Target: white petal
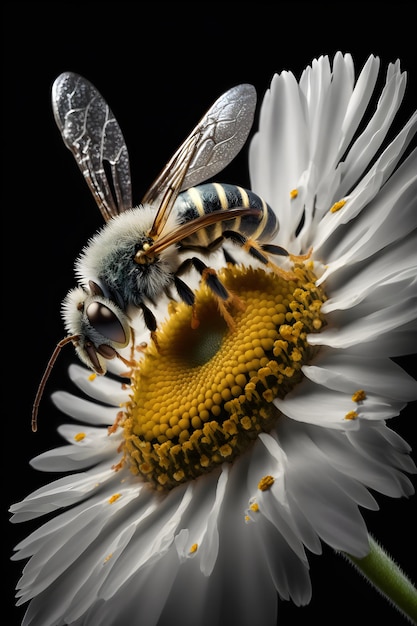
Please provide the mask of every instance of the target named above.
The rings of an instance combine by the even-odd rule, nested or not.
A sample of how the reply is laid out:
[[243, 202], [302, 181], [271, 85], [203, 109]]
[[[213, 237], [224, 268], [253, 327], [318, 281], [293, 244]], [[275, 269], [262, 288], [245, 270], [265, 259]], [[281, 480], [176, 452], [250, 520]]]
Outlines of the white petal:
[[275, 75], [272, 80], [270, 90], [265, 94], [260, 111], [259, 130], [252, 140], [249, 155], [252, 188], [276, 209], [280, 206], [280, 235], [285, 243], [293, 240], [293, 234], [302, 214], [302, 206], [295, 212], [290, 200], [290, 192], [297, 184], [301, 174], [307, 168], [309, 161], [308, 146], [305, 139], [307, 134], [304, 105], [297, 83], [292, 73], [284, 72], [279, 76]]
[[[109, 435], [106, 430], [89, 428], [80, 430], [79, 426], [70, 425], [62, 426], [58, 429], [61, 435], [71, 442], [71, 445], [53, 449], [37, 456], [30, 461], [34, 468], [44, 471], [71, 471], [84, 468], [102, 462], [106, 459], [112, 459], [109, 465], [114, 464], [115, 456], [118, 454], [117, 449], [121, 442], [121, 435]], [[77, 436], [83, 434], [83, 439], [78, 441]]]
[[[408, 331], [408, 346], [410, 352], [414, 352], [417, 344], [411, 339], [416, 336], [409, 331], [415, 328], [414, 324], [416, 319], [417, 307], [417, 297], [405, 298], [402, 302], [393, 304], [382, 310], [378, 310], [359, 319], [355, 319], [352, 315], [346, 318], [343, 323], [339, 321], [340, 327], [326, 328], [319, 334], [308, 336], [308, 343], [312, 345], [325, 345], [335, 348], [359, 347], [362, 351], [366, 345], [373, 344], [374, 355], [387, 354], [394, 357], [402, 353], [395, 352], [393, 347], [397, 341], [395, 335], [403, 329]], [[389, 340], [390, 334], [392, 341], [387, 344], [388, 351], [384, 351], [384, 342]], [[409, 323], [413, 323], [412, 327], [407, 327]], [[380, 346], [381, 351], [377, 352]]]
[[[217, 539], [214, 540], [214, 554], [210, 555], [209, 549], [203, 547], [203, 542], [210, 544], [210, 538], [206, 542], [208, 525], [216, 527], [218, 511], [220, 510], [222, 502], [222, 486], [224, 486], [226, 475], [222, 477], [219, 490], [219, 480], [215, 471], [209, 475], [205, 476], [195, 482], [192, 501], [189, 506], [183, 518], [183, 527], [175, 537], [175, 545], [180, 561], [184, 562], [188, 559], [196, 559], [200, 565], [200, 570], [204, 571], [207, 566], [207, 560], [210, 561], [214, 556], [214, 562], [217, 555]], [[193, 546], [198, 548], [193, 552]], [[213, 514], [213, 519], [211, 519], [211, 511]]]
[[[117, 624], [129, 624], [129, 626], [151, 626], [162, 625], [164, 621], [161, 615], [177, 575], [179, 563], [175, 549], [172, 545], [165, 556], [163, 566], [158, 562], [151, 562], [144, 568], [135, 574], [119, 591], [116, 597], [101, 603], [99, 601], [86, 622], [82, 621], [82, 626], [113, 626]], [[180, 614], [181, 605], [177, 604], [174, 615]], [[172, 614], [168, 623], [172, 623]]]
[[[243, 457], [239, 457], [237, 465], [233, 464], [228, 481], [226, 495], [219, 522], [221, 528], [219, 553], [214, 570], [209, 579], [210, 587], [207, 599], [207, 605], [212, 604], [213, 608], [209, 609], [210, 623], [226, 625], [230, 623], [242, 624], [242, 626], [253, 626], [254, 606], [264, 624], [272, 624], [276, 622], [277, 599], [273, 582], [262, 558], [259, 558], [259, 547], [252, 534], [256, 525], [245, 524], [244, 514], [249, 494], [242, 483], [242, 470], [245, 466], [245, 461], [240, 463]], [[220, 606], [216, 599], [222, 588], [227, 590], [227, 595], [223, 596]]]
[[360, 454], [356, 457], [362, 468], [364, 482], [377, 491], [391, 497], [409, 496], [414, 493], [413, 485], [400, 469], [410, 473], [416, 473], [416, 468], [412, 460], [409, 456], [409, 450], [407, 444], [395, 433], [386, 427], [383, 423], [363, 421], [357, 436], [352, 432], [347, 435], [350, 440]]
[[223, 503], [227, 486], [227, 482], [229, 473], [229, 466], [225, 464], [217, 484], [216, 497], [212, 508], [209, 514], [206, 532], [201, 541], [201, 547], [200, 556], [202, 573], [207, 577], [211, 574], [217, 559], [219, 547], [219, 538], [218, 519]]
[[359, 556], [364, 556], [368, 550], [366, 527], [358, 511], [357, 504], [347, 492], [346, 477], [330, 465], [327, 459], [324, 447], [312, 445], [310, 433], [316, 433], [320, 440], [322, 431], [327, 437], [328, 429], [322, 429], [312, 426], [303, 426], [283, 420], [278, 431], [279, 440], [287, 456], [288, 466], [286, 473], [287, 489], [307, 520], [321, 538], [336, 549], [344, 550]]
[[119, 557], [113, 568], [111, 581], [105, 582], [100, 592], [100, 597], [107, 599], [111, 598], [119, 587], [144, 566], [148, 563], [162, 558], [174, 542], [175, 532], [179, 525], [184, 511], [189, 504], [192, 496], [192, 486], [187, 488], [182, 487], [170, 492], [166, 498], [159, 503], [158, 514], [152, 518], [152, 526], [141, 524], [137, 529], [128, 546]]
[[319, 386], [308, 380], [304, 380], [291, 392], [284, 399], [276, 398], [274, 401], [275, 406], [284, 414], [297, 421], [314, 424], [323, 427], [341, 429], [354, 429], [359, 427], [357, 421], [346, 419], [346, 415], [356, 407], [348, 394], [338, 392]]
[[120, 410], [120, 407], [113, 407], [101, 406], [98, 408], [96, 403], [84, 399], [63, 391], [59, 391], [51, 394], [51, 399], [57, 408], [66, 414], [85, 423], [96, 425], [110, 425], [114, 423]]
[[[157, 498], [150, 497], [146, 490], [136, 492], [137, 496], [142, 495], [142, 499], [138, 499], [128, 508], [118, 524], [114, 524], [109, 532], [102, 533], [101, 539], [95, 544], [94, 549], [90, 551], [90, 574], [88, 580], [84, 581], [83, 585], [74, 589], [74, 598], [72, 602], [71, 611], [67, 613], [68, 620], [74, 620], [90, 607], [97, 603], [96, 599], [106, 580], [112, 579], [114, 592], [119, 601], [123, 587], [113, 570], [115, 565], [125, 549], [129, 549], [130, 542], [140, 524], [147, 523], [157, 511], [159, 503]], [[143, 575], [141, 570], [135, 577], [139, 588]], [[112, 607], [111, 603], [107, 601], [107, 607]], [[114, 604], [117, 609], [118, 600]], [[142, 569], [147, 571], [146, 566]]]
[[83, 499], [99, 490], [101, 486], [107, 483], [117, 482], [119, 478], [107, 462], [101, 465], [96, 466], [87, 472], [66, 476], [44, 486], [33, 492], [19, 503], [10, 507], [10, 511], [16, 515], [11, 520], [19, 522], [38, 517], [59, 508], [71, 505]]
[[[415, 204], [417, 177], [417, 148], [411, 154], [382, 187], [384, 177], [387, 178], [413, 135], [408, 125], [396, 138], [356, 189], [350, 193], [347, 204], [339, 211], [335, 213], [328, 212], [321, 222], [313, 245], [316, 255], [324, 255], [328, 268], [318, 282], [322, 282], [336, 270], [352, 262], [356, 262], [369, 257], [386, 246], [404, 237], [417, 226]], [[413, 118], [413, 129], [414, 134], [417, 124], [417, 113]], [[337, 228], [345, 224], [342, 237]], [[325, 250], [320, 250], [322, 243], [326, 243]], [[330, 238], [331, 233], [335, 233], [335, 237]]]
[[258, 531], [253, 539], [254, 543], [259, 546], [259, 556], [262, 556], [267, 562], [269, 573], [280, 598], [287, 600], [292, 600], [296, 606], [304, 606], [310, 602], [312, 589], [309, 574], [309, 569], [308, 565], [304, 560], [300, 560], [292, 550], [282, 535], [278, 532], [276, 527], [269, 522], [267, 518], [263, 517], [255, 524], [250, 526]]
[[[96, 538], [100, 536], [105, 525], [110, 523], [112, 516], [120, 515], [120, 511], [130, 503], [132, 499], [137, 499], [138, 492], [126, 489], [121, 491], [119, 499], [109, 502], [109, 494], [98, 494], [90, 499], [88, 504], [82, 504], [56, 519], [44, 525], [40, 531], [32, 534], [21, 546], [22, 553], [26, 557], [35, 547], [34, 554], [25, 569], [24, 574], [19, 582], [20, 594], [24, 601], [40, 593], [56, 580], [59, 586], [59, 578], [80, 556], [89, 562], [91, 555], [91, 547]], [[81, 567], [81, 572], [89, 572], [88, 562]], [[65, 526], [65, 533], [57, 532]], [[80, 583], [73, 581], [76, 589]], [[80, 574], [81, 579], [89, 574]]]
[[395, 66], [391, 65], [387, 74], [387, 81], [378, 103], [375, 113], [368, 123], [365, 129], [352, 146], [349, 151], [344, 164], [344, 169], [343, 184], [340, 189], [340, 194], [342, 198], [356, 182], [360, 176], [366, 169], [384, 140], [390, 127], [394, 117], [401, 103], [405, 90], [406, 78], [405, 74], [401, 73], [398, 62]]
[[[305, 552], [289, 509], [286, 493], [285, 476], [285, 456], [278, 444], [271, 436], [262, 433], [259, 438], [269, 453], [263, 461], [263, 467], [261, 475], [255, 461], [255, 468], [252, 468], [248, 475], [248, 483], [252, 496], [251, 500], [255, 501], [259, 506], [259, 513], [254, 516], [255, 520], [263, 516], [267, 518], [271, 524], [275, 526], [282, 537], [291, 549], [301, 561], [307, 563]], [[270, 489], [262, 492], [258, 487], [258, 483], [264, 475], [273, 476], [274, 482]], [[265, 451], [262, 446], [258, 446], [255, 454], [265, 455]]]
[[91, 373], [87, 368], [77, 365], [71, 365], [69, 368], [69, 375], [71, 380], [76, 384], [78, 388], [85, 392], [89, 396], [94, 399], [114, 406], [118, 406], [128, 400], [128, 391], [122, 387], [122, 384], [111, 379], [107, 376], [97, 376], [92, 380], [90, 379]]
[[379, 395], [407, 402], [417, 399], [417, 382], [399, 366], [389, 359], [382, 359], [369, 356], [359, 356], [345, 352], [329, 352], [318, 355], [314, 365], [307, 365], [302, 368], [304, 374], [312, 381], [330, 388], [352, 394], [359, 389], [373, 392]]
[[[385, 293], [385, 299], [389, 301], [393, 299], [400, 288], [409, 289], [417, 275], [417, 238], [411, 235], [402, 243], [400, 254], [397, 247], [387, 248], [362, 264], [356, 263], [349, 269], [345, 268], [332, 276], [331, 282], [330, 297], [323, 305], [322, 312], [326, 314], [338, 310], [351, 308], [366, 299], [371, 302], [376, 292]], [[399, 287], [394, 291], [398, 283]]]
[[[343, 140], [341, 147], [341, 156], [352, 140], [356, 131], [360, 124], [373, 93], [377, 79], [380, 65], [380, 59], [371, 55], [366, 62], [358, 77], [353, 89], [348, 105], [344, 121], [341, 128]], [[353, 66], [350, 71], [353, 73]]]

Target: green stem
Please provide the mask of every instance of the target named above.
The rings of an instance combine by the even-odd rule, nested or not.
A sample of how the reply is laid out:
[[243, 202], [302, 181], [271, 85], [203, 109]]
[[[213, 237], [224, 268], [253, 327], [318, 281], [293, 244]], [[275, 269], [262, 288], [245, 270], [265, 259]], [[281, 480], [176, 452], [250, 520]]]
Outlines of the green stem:
[[417, 589], [388, 554], [384, 550], [370, 535], [369, 537], [370, 551], [368, 555], [361, 559], [356, 558], [348, 554], [345, 555], [367, 580], [399, 610], [412, 624], [417, 624]]

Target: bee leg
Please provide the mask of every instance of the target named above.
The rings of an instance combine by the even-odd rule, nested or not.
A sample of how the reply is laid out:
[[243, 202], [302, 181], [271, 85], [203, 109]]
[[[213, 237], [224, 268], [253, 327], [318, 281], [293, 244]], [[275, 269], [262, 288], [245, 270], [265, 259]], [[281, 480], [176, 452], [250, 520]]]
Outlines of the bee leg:
[[156, 333], [157, 326], [157, 322], [155, 317], [151, 310], [142, 302], [139, 306], [141, 308], [146, 327], [150, 330], [151, 337], [153, 340], [157, 349], [159, 349]]
[[134, 364], [135, 360], [135, 349], [136, 351], [135, 342], [135, 332], [133, 328], [131, 328], [131, 345], [130, 350], [131, 360]]
[[192, 259], [187, 259], [183, 261], [177, 269], [174, 275], [174, 283], [178, 294], [181, 300], [188, 305], [192, 307], [192, 319], [191, 324], [192, 328], [196, 328], [199, 326], [199, 322], [197, 318], [195, 307], [195, 294], [191, 289], [179, 276], [179, 274], [183, 273], [189, 269], [192, 264]]
[[261, 249], [269, 254], [285, 256], [289, 257], [291, 261], [296, 262], [301, 262], [309, 259], [312, 253], [312, 248], [309, 249], [308, 253], [301, 255], [295, 255], [290, 253], [286, 250], [280, 246], [273, 245], [267, 244], [261, 244]]
[[[192, 250], [200, 252], [203, 254], [211, 253], [217, 250], [224, 242], [224, 237], [220, 236], [211, 242], [206, 246], [193, 246], [189, 245], [185, 246], [182, 246], [182, 250]], [[230, 252], [223, 247], [222, 250], [226, 263], [229, 263], [235, 266], [237, 263], [233, 256], [230, 253]]]
[[313, 248], [309, 249], [308, 253], [301, 255], [295, 255], [290, 253], [286, 250], [280, 246], [273, 245], [269, 244], [263, 244], [259, 247], [261, 247], [262, 251], [269, 253], [268, 254], [284, 256], [288, 257], [293, 263], [299, 263], [308, 260], [311, 256]]
[[269, 268], [275, 273], [287, 281], [292, 280], [296, 280], [297, 276], [292, 272], [287, 271], [278, 266], [268, 258], [269, 253], [284, 256], [290, 256], [288, 252], [283, 248], [267, 244], [263, 246], [255, 241], [235, 231], [223, 231], [223, 237], [230, 239], [248, 253], [254, 258], [262, 263]]
[[280, 246], [278, 246], [270, 244], [263, 244], [259, 247], [268, 254], [270, 254], [278, 256], [286, 256], [286, 257], [290, 256], [287, 250], [286, 250]]
[[222, 248], [223, 253], [226, 263], [234, 265], [238, 264], [237, 263], [234, 257], [230, 254], [228, 250], [224, 248]]
[[[208, 267], [202, 260], [196, 257], [191, 257], [183, 262], [177, 270], [176, 275], [185, 271], [192, 265], [199, 273], [203, 281], [208, 287], [216, 298], [221, 314], [230, 328], [234, 330], [234, 321], [226, 307], [232, 303], [241, 308], [242, 304], [238, 297], [228, 291], [222, 283], [217, 275], [216, 271], [212, 268]], [[188, 303], [193, 306], [192, 328], [198, 327], [199, 323], [196, 313], [195, 306], [195, 298], [192, 291], [193, 301]], [[182, 285], [186, 284], [181, 281]]]
[[185, 282], [181, 280], [176, 273], [174, 276], [174, 281], [178, 294], [182, 301], [191, 306], [193, 306], [195, 301], [195, 297], [194, 293], [191, 289]]
[[108, 432], [108, 435], [114, 434], [123, 420], [125, 416], [124, 412], [123, 411], [119, 411], [116, 416], [116, 418], [112, 426], [108, 426], [107, 428]]
[[[132, 378], [132, 374], [135, 367], [137, 367], [137, 362], [135, 358], [135, 350], [139, 351], [141, 349], [135, 345], [135, 331], [131, 326], [130, 330], [131, 334], [130, 356], [130, 360], [125, 359], [119, 354], [117, 354], [118, 358], [126, 365], [130, 368], [125, 372], [120, 374], [121, 377]], [[146, 343], [145, 346], [146, 348]]]
[[196, 257], [190, 258], [190, 260], [195, 269], [199, 272], [203, 280], [218, 299], [219, 298], [224, 301], [227, 301], [230, 297], [229, 293], [220, 280], [217, 275], [216, 271], [212, 268], [208, 267], [202, 260]]
[[155, 317], [151, 310], [142, 302], [139, 306], [141, 308], [146, 327], [152, 332], [156, 331], [157, 325], [156, 319]]

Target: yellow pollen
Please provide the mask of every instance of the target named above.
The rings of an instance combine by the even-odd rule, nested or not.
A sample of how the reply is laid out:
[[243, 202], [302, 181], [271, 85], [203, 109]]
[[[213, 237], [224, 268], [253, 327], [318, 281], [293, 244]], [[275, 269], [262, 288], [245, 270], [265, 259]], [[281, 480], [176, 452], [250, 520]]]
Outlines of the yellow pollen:
[[111, 553], [105, 557], [104, 562], [105, 563], [106, 563], [113, 557], [113, 553]]
[[91, 382], [95, 380], [97, 376], [98, 375], [94, 372], [93, 372], [88, 376], [88, 380]]
[[119, 493], [117, 493], [113, 495], [108, 499], [109, 504], [113, 504], [116, 501], [121, 497], [121, 494]]
[[294, 189], [290, 191], [290, 197], [291, 199], [295, 199], [298, 195], [298, 190], [296, 189]]
[[79, 432], [74, 436], [74, 440], [77, 442], [82, 441], [86, 436], [87, 435], [83, 432]]
[[259, 505], [255, 502], [250, 505], [250, 510], [254, 512], [258, 512], [259, 510]]
[[[168, 320], [156, 330], [156, 344], [152, 341], [143, 351], [144, 356], [132, 373], [130, 399], [126, 404], [123, 421], [117, 423], [123, 427], [124, 442], [123, 446], [124, 458], [133, 473], [160, 490], [167, 490], [211, 471], [225, 462], [232, 462], [252, 445], [260, 433], [269, 431], [281, 415], [274, 405], [275, 398], [283, 398], [303, 379], [302, 366], [310, 362], [319, 349], [307, 343], [307, 336], [326, 325], [320, 308], [326, 297], [321, 287], [317, 287], [312, 261], [305, 263], [297, 262], [294, 268], [295, 280], [288, 280], [272, 272], [230, 265], [217, 274], [228, 291], [238, 296], [239, 304], [235, 306], [235, 298], [225, 302], [235, 325], [231, 329], [218, 307], [218, 301], [205, 283], [197, 290], [194, 308], [178, 302], [170, 308]], [[197, 327], [192, 323], [196, 318], [199, 323]]]
[[195, 553], [198, 549], [198, 545], [199, 544], [195, 543], [191, 546], [189, 553], [190, 551], [190, 554]]
[[345, 419], [348, 420], [354, 420], [358, 418], [358, 414], [357, 412], [352, 410], [353, 411], [349, 411], [345, 416]]
[[346, 204], [346, 200], [341, 200], [337, 202], [333, 204], [334, 205], [330, 208], [330, 212], [333, 213], [337, 212]]
[[266, 475], [259, 481], [258, 485], [258, 489], [262, 491], [266, 491], [267, 490], [274, 484], [275, 480], [273, 477], [274, 476]]
[[364, 390], [357, 390], [352, 396], [352, 401], [356, 403], [358, 403], [364, 401], [366, 398], [366, 394]]

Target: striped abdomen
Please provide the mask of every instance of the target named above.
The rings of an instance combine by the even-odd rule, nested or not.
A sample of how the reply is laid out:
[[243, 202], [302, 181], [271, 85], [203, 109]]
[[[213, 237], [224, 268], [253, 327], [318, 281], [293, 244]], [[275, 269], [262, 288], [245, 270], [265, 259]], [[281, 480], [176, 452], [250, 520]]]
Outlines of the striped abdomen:
[[259, 209], [259, 215], [247, 215], [229, 220], [225, 219], [214, 224], [200, 229], [194, 234], [182, 241], [183, 245], [206, 247], [211, 243], [221, 237], [224, 231], [235, 231], [245, 236], [258, 241], [270, 241], [278, 229], [278, 220], [271, 208], [264, 200], [251, 191], [235, 185], [216, 183], [209, 183], [190, 188], [179, 195], [175, 203], [175, 211], [179, 218], [179, 223], [185, 223], [203, 215], [217, 211], [225, 211], [238, 208], [254, 208]]

